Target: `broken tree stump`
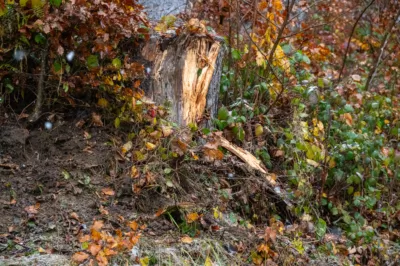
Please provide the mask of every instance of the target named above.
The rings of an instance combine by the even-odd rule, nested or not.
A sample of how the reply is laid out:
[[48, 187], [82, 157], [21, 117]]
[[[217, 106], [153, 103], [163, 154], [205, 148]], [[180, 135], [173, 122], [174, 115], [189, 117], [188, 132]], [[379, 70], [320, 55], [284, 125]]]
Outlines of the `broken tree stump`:
[[212, 38], [208, 35], [204, 34], [199, 35], [188, 33], [182, 33], [178, 36], [172, 37], [168, 39], [163, 39], [154, 37], [142, 50], [142, 54], [144, 58], [152, 63], [150, 78], [150, 85], [146, 95], [158, 104], [166, 104], [170, 109], [170, 120], [184, 126], [190, 123], [199, 122], [204, 117], [205, 113], [211, 118], [215, 117], [217, 109], [220, 79], [222, 70], [222, 62], [224, 51], [222, 44], [222, 39], [216, 38]]

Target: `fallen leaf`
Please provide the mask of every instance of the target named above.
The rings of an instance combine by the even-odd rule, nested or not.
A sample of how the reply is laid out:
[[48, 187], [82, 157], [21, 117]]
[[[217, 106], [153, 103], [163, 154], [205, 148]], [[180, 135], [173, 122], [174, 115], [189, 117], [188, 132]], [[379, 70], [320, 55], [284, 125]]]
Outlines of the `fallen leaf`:
[[102, 247], [103, 246], [91, 243], [88, 248], [88, 250], [91, 254], [92, 256], [96, 256], [101, 249]]
[[358, 82], [361, 81], [361, 76], [356, 74], [355, 74], [351, 76], [353, 80]]
[[271, 227], [267, 227], [265, 231], [264, 238], [265, 241], [267, 241], [271, 239], [271, 240], [275, 242], [277, 234], [276, 230], [272, 229]]
[[109, 188], [103, 188], [102, 191], [102, 193], [108, 196], [113, 196], [115, 195], [115, 191], [113, 189]]
[[277, 150], [274, 152], [274, 156], [277, 157], [281, 157], [285, 155], [283, 154], [285, 154], [283, 150]]
[[319, 165], [319, 163], [315, 161], [310, 159], [306, 159], [307, 163], [312, 166], [314, 167], [318, 167]]
[[128, 151], [130, 151], [131, 150], [133, 145], [132, 141], [129, 141], [123, 145], [121, 151], [124, 156]]
[[38, 208], [39, 210], [40, 205], [38, 202], [37, 204], [25, 207], [25, 211], [29, 214], [31, 215], [39, 213], [38, 212]]
[[92, 228], [92, 229], [99, 230], [104, 226], [104, 222], [101, 220], [96, 220], [98, 221], [94, 221]]
[[76, 262], [80, 263], [84, 261], [88, 258], [89, 258], [89, 254], [88, 254], [84, 252], [79, 252], [75, 253], [72, 257], [72, 259], [75, 263]]
[[90, 241], [90, 235], [83, 235], [83, 236], [79, 238], [79, 242], [81, 243]]
[[217, 149], [214, 149], [204, 148], [203, 151], [205, 155], [206, 156], [210, 158], [211, 159], [217, 160], [221, 160], [225, 157], [224, 156], [223, 152]]
[[211, 258], [207, 256], [207, 258], [206, 258], [204, 266], [213, 266], [213, 263], [211, 259], [209, 259]]
[[103, 126], [103, 123], [101, 119], [101, 116], [97, 114], [94, 111], [92, 114], [92, 121], [93, 125], [101, 127]]
[[193, 239], [192, 238], [188, 236], [185, 236], [181, 238], [181, 242], [184, 243], [189, 244], [193, 242]]
[[136, 166], [132, 166], [131, 169], [131, 178], [138, 178], [139, 176], [139, 172]]
[[152, 143], [148, 142], [145, 143], [146, 149], [150, 151], [155, 149], [156, 147], [156, 145]]
[[74, 219], [78, 221], [79, 221], [79, 217], [77, 213], [76, 212], [72, 212], [71, 214], [70, 212], [70, 218]]
[[137, 231], [138, 227], [138, 226], [137, 222], [133, 221], [131, 222], [129, 222], [128, 225], [133, 231]]
[[173, 127], [162, 126], [161, 129], [164, 137], [168, 137], [169, 136], [174, 132], [172, 128]]
[[199, 217], [198, 213], [194, 213], [196, 212], [192, 213], [191, 213], [187, 215], [187, 221], [189, 224], [194, 222], [198, 220], [200, 216]]

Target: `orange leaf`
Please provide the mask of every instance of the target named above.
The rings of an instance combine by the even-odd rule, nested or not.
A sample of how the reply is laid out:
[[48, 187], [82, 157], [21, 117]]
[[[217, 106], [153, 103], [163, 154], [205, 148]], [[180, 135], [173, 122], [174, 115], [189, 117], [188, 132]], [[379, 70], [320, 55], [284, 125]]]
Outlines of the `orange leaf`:
[[81, 263], [82, 262], [86, 260], [89, 256], [89, 254], [82, 252], [78, 252], [76, 253], [72, 256], [72, 260], [75, 262]]
[[97, 220], [99, 221], [94, 221], [92, 228], [92, 229], [96, 230], [100, 230], [104, 225], [104, 222], [101, 220]]
[[187, 221], [188, 223], [192, 223], [198, 220], [200, 216], [196, 213], [191, 213], [187, 215]]
[[184, 243], [185, 243], [189, 244], [193, 242], [193, 239], [192, 238], [188, 236], [185, 236], [181, 238], [181, 242]]
[[93, 243], [89, 245], [88, 250], [91, 254], [92, 256], [96, 256], [101, 249], [102, 247], [101, 245], [93, 244]]
[[80, 236], [79, 241], [81, 243], [90, 241], [90, 235], [85, 235], [81, 237]]
[[102, 238], [102, 237], [101, 233], [94, 229], [91, 229], [91, 236], [92, 240], [97, 241], [101, 240]]
[[128, 225], [133, 231], [137, 231], [138, 227], [138, 226], [137, 222], [133, 221], [131, 222], [129, 222]]
[[118, 254], [115, 250], [109, 248], [105, 248], [104, 250], [104, 254], [107, 256], [112, 256]]
[[97, 254], [96, 259], [97, 261], [99, 266], [104, 266], [108, 265], [108, 261], [106, 257], [106, 256], [103, 251], [101, 251]]
[[162, 208], [161, 208], [156, 212], [155, 216], [158, 217], [162, 215], [164, 213], [165, 213], [166, 210]]
[[108, 196], [112, 196], [115, 195], [115, 191], [110, 188], [103, 188], [102, 191], [102, 193]]
[[204, 154], [208, 157], [212, 159], [221, 160], [222, 160], [224, 156], [223, 152], [217, 149], [212, 149], [204, 148]]

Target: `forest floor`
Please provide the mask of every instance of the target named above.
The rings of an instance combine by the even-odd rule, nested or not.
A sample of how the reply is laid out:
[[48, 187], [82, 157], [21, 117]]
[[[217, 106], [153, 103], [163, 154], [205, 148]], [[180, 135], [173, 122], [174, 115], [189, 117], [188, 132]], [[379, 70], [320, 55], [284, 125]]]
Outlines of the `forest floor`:
[[[328, 234], [323, 242], [333, 244], [335, 252], [316, 252], [319, 241], [311, 234], [304, 233], [306, 229], [293, 223], [277, 225], [276, 229], [279, 233], [270, 232], [270, 236], [266, 236], [266, 221], [272, 219], [277, 211], [272, 203], [260, 203], [258, 221], [251, 226], [238, 206], [239, 198], [253, 201], [252, 208], [257, 206], [251, 194], [253, 183], [251, 174], [239, 170], [229, 169], [235, 172], [236, 184], [226, 178], [226, 170], [239, 163], [235, 157], [228, 158], [218, 165], [198, 162], [175, 162], [173, 177], [157, 177], [157, 184], [167, 184], [142, 189], [140, 193], [132, 192], [133, 180], [127, 173], [131, 170], [132, 163], [120, 158], [120, 148], [124, 141], [113, 128], [89, 126], [77, 127], [78, 117], [64, 117], [53, 123], [52, 129], [46, 130], [42, 122], [27, 128], [9, 115], [0, 119], [0, 265], [69, 265], [71, 256], [84, 249], [80, 237], [86, 233], [95, 221], [104, 221], [103, 229], [111, 234], [117, 230], [127, 231], [127, 222], [135, 221], [139, 226], [140, 239], [133, 249], [112, 258], [114, 265], [250, 265], [264, 261], [262, 265], [341, 265], [349, 254], [339, 234]], [[151, 167], [158, 167], [168, 174], [165, 164], [155, 161]], [[184, 221], [189, 215], [194, 222], [189, 224]], [[260, 251], [267, 256], [260, 257]]]

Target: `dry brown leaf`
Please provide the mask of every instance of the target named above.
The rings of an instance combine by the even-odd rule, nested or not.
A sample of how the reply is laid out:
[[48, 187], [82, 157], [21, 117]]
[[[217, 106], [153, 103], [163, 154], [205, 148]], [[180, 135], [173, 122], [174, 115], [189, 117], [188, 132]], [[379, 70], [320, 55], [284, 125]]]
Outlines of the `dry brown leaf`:
[[94, 221], [92, 228], [93, 229], [98, 231], [99, 230], [104, 226], [104, 222], [101, 220], [96, 220], [98, 221]]
[[81, 243], [90, 241], [90, 235], [83, 235], [83, 236], [79, 238], [79, 242]]
[[103, 126], [103, 123], [101, 119], [101, 115], [99, 115], [94, 112], [92, 114], [92, 121], [93, 125], [101, 127]]
[[88, 248], [88, 250], [91, 254], [92, 256], [96, 256], [101, 249], [102, 247], [103, 246], [91, 243]]
[[193, 239], [192, 238], [188, 236], [185, 236], [181, 238], [181, 242], [184, 243], [189, 244], [193, 242]]
[[109, 188], [103, 188], [102, 191], [102, 193], [108, 196], [113, 196], [115, 195], [115, 191], [113, 189]]
[[206, 156], [212, 159], [217, 160], [221, 160], [225, 157], [224, 156], [223, 152], [217, 149], [214, 149], [204, 148], [203, 151], [205, 155]]
[[277, 234], [276, 230], [272, 229], [271, 227], [267, 227], [265, 231], [264, 238], [265, 241], [268, 241], [270, 239], [275, 242]]
[[78, 221], [79, 221], [79, 217], [77, 213], [76, 212], [72, 212], [71, 214], [70, 212], [70, 218], [74, 219]]
[[77, 252], [72, 256], [72, 260], [75, 262], [80, 263], [84, 261], [89, 258], [89, 254], [88, 254], [84, 252]]
[[164, 137], [168, 137], [169, 136], [174, 132], [172, 128], [173, 127], [163, 126], [162, 125], [161, 129]]

